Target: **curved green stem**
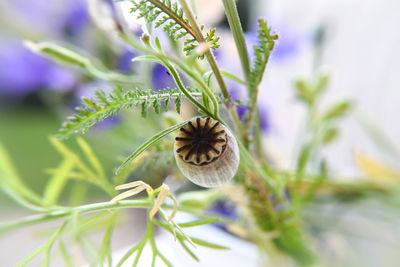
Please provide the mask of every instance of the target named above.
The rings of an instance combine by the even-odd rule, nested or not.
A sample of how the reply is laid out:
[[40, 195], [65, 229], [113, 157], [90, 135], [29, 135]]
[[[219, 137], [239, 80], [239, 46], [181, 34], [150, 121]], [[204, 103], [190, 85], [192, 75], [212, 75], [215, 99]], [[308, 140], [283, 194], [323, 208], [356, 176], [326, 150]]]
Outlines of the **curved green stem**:
[[[176, 69], [169, 63], [166, 61], [162, 60], [165, 66], [169, 71], [173, 77], [178, 87], [185, 95], [190, 101], [198, 107], [206, 114], [210, 117], [212, 117], [218, 120], [221, 120], [218, 115], [218, 112], [217, 114], [213, 114], [204, 106], [194, 98], [191, 95], [187, 90], [183, 84]], [[218, 105], [215, 106], [218, 107]]]
[[128, 200], [116, 202], [104, 202], [86, 205], [75, 207], [61, 207], [57, 210], [53, 210], [49, 209], [49, 212], [44, 214], [34, 215], [8, 222], [0, 224], [0, 234], [23, 227], [61, 218], [71, 215], [75, 213], [89, 213], [106, 210], [126, 208], [148, 208], [152, 207], [153, 203], [151, 200], [145, 199], [137, 199], [133, 200]]
[[[226, 100], [225, 105], [231, 115], [236, 127], [242, 137], [244, 134], [243, 127], [234, 107], [232, 100], [226, 85], [219, 67], [213, 54], [210, 48], [208, 48], [205, 53], [208, 62], [214, 74], [219, 85], [221, 91], [223, 95]], [[204, 37], [198, 24], [186, 0], [180, 0], [180, 3], [191, 25], [196, 36], [197, 41], [200, 43], [206, 42]]]
[[247, 83], [249, 83], [250, 77], [250, 65], [247, 50], [246, 44], [242, 27], [240, 21], [235, 1], [233, 0], [222, 0], [225, 8], [225, 13], [229, 23], [231, 31], [235, 41], [236, 46], [241, 62], [241, 64]]

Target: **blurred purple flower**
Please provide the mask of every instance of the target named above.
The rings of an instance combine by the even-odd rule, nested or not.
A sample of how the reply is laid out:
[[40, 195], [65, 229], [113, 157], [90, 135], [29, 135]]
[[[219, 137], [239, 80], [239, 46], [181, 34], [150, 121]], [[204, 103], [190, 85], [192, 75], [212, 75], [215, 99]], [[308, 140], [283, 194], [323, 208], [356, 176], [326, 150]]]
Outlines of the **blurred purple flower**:
[[132, 71], [132, 60], [136, 55], [132, 50], [127, 47], [123, 47], [121, 54], [119, 56], [117, 68], [119, 70], [122, 72], [126, 72], [127, 73]]
[[271, 125], [270, 126], [270, 121], [268, 109], [266, 105], [260, 105], [259, 103], [258, 107], [259, 115], [259, 122], [262, 132], [267, 133], [269, 132]]
[[0, 51], [0, 92], [5, 95], [14, 96], [23, 96], [33, 91], [40, 89], [58, 90], [62, 91], [70, 89], [75, 83], [74, 76], [68, 71], [58, 66], [47, 59], [32, 52], [20, 44], [2, 44]]
[[168, 71], [163, 65], [157, 63], [153, 65], [152, 72], [152, 81], [154, 89], [158, 90], [170, 87], [171, 88], [175, 88], [176, 86], [172, 76], [170, 75]]
[[68, 36], [72, 36], [74, 37], [79, 35], [85, 27], [89, 24], [90, 20], [88, 8], [86, 1], [78, 0], [69, 0], [67, 5], [67, 9], [62, 27], [64, 32]]
[[[229, 87], [229, 92], [233, 101], [241, 101], [245, 102], [245, 94], [244, 90], [240, 90], [243, 88], [239, 88], [236, 84], [231, 83]], [[236, 110], [238, 115], [241, 120], [245, 120], [246, 116], [245, 116], [249, 109], [247, 106], [243, 105], [236, 105]]]
[[112, 117], [108, 117], [103, 120], [96, 123], [93, 127], [94, 130], [97, 131], [101, 131], [110, 130], [110, 129], [115, 127], [116, 126], [120, 123], [121, 123], [121, 117], [118, 115], [116, 115]]
[[[221, 217], [232, 220], [238, 219], [238, 215], [234, 204], [228, 201], [224, 200], [220, 200], [213, 204], [207, 209], [207, 213], [213, 215], [217, 215], [215, 216]], [[216, 223], [213, 225], [215, 225], [219, 228], [226, 230], [226, 226], [220, 223]]]

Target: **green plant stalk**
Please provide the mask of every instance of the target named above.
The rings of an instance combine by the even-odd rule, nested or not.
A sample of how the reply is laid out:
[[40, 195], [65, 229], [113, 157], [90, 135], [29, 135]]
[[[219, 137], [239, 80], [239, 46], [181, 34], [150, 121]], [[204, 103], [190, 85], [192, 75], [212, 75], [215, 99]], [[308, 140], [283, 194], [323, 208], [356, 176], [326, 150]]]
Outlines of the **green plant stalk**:
[[254, 119], [257, 111], [256, 106], [257, 108], [257, 102], [259, 87], [259, 85], [257, 85], [254, 89], [254, 91], [252, 95], [251, 93], [250, 106], [249, 104], [250, 107], [248, 119], [246, 125], [245, 129], [246, 127], [245, 142], [246, 148], [249, 148], [250, 142], [252, 138], [251, 133], [253, 129], [252, 124], [253, 126]]
[[56, 204], [59, 197], [69, 177], [68, 178], [68, 173], [72, 171], [74, 167], [74, 162], [70, 159], [66, 158], [55, 171], [52, 178], [50, 180], [46, 186], [43, 199], [43, 205], [47, 207]]
[[214, 114], [213, 114], [199, 102], [194, 98], [190, 95], [190, 94], [186, 89], [181, 80], [178, 73], [174, 67], [170, 64], [164, 60], [164, 64], [167, 68], [173, 77], [178, 87], [192, 103], [199, 107], [203, 112], [209, 116], [221, 121], [218, 114], [218, 103], [215, 97], [212, 92], [210, 92], [213, 97], [212, 100], [215, 104], [214, 108], [215, 108]]
[[48, 259], [49, 251], [53, 245], [54, 243], [61, 234], [67, 223], [68, 222], [64, 222], [60, 228], [56, 231], [48, 241], [26, 257], [15, 266], [18, 267], [22, 267], [27, 265], [31, 260], [37, 256], [43, 251], [46, 253], [44, 261], [44, 266], [48, 266]]
[[[204, 90], [210, 99], [212, 100], [214, 108], [214, 113], [215, 119], [219, 119], [219, 107], [218, 102], [214, 94], [208, 87], [209, 86], [202, 86]], [[175, 74], [173, 77], [175, 81], [175, 82], [180, 89], [181, 91], [185, 93], [186, 89], [183, 84], [181, 80], [177, 71], [173, 70]], [[172, 65], [166, 60], [161, 59], [161, 63], [166, 66], [169, 70], [174, 69]], [[164, 54], [160, 45], [158, 39], [156, 39], [156, 45], [160, 51]], [[189, 98], [193, 103], [199, 106], [196, 102], [193, 102], [193, 100]]]
[[178, 16], [170, 9], [165, 6], [165, 4], [158, 0], [150, 0], [149, 2], [153, 3], [153, 4], [159, 8], [186, 30], [193, 38], [196, 38], [195, 34], [191, 27], [188, 26], [185, 21], [184, 21]]
[[246, 44], [243, 32], [235, 2], [234, 0], [223, 0], [225, 11], [232, 34], [234, 38], [237, 50], [241, 61], [241, 65], [244, 73], [247, 84], [249, 84], [250, 76], [250, 65], [247, 50]]
[[[230, 95], [220, 70], [214, 56], [209, 48], [206, 49], [205, 55], [210, 66], [214, 74], [219, 85], [221, 91], [223, 95], [226, 100], [225, 104], [227, 108], [231, 115], [236, 127], [240, 134], [240, 136], [245, 136], [243, 131], [241, 122], [235, 109]], [[186, 0], [179, 0], [182, 7], [188, 19], [192, 26], [197, 39], [200, 43], [204, 43], [205, 39], [197, 22]]]
[[[170, 61], [176, 65], [186, 74], [199, 84], [200, 86], [206, 93], [211, 99], [214, 105], [215, 109], [214, 113], [217, 118], [218, 116], [218, 102], [214, 94], [204, 82], [201, 77], [191, 70], [186, 66], [174, 58], [166, 55], [164, 53], [157, 50], [149, 46], [145, 46], [139, 43], [134, 41], [131, 37], [124, 33], [120, 33], [119, 37], [120, 36], [123, 40], [134, 48], [145, 53], [149, 53], [155, 57], [161, 59], [162, 62], [158, 62], [164, 65], [168, 64], [171, 66], [173, 66], [167, 62]], [[204, 111], [202, 107], [200, 107], [196, 102], [192, 102]], [[174, 78], [176, 78], [180, 81], [178, 73]], [[184, 89], [185, 89], [181, 81], [180, 83]], [[185, 91], [180, 90], [183, 92]]]
[[29, 216], [24, 218], [0, 224], [0, 235], [8, 231], [14, 230], [19, 228], [44, 222], [61, 218], [72, 215], [74, 213], [90, 213], [99, 211], [126, 208], [151, 208], [153, 204], [152, 200], [144, 199], [137, 199], [133, 200], [127, 200], [116, 202], [103, 202], [75, 207], [57, 207], [57, 209], [49, 209], [47, 213], [42, 214]]
[[278, 191], [276, 187], [273, 183], [271, 179], [266, 173], [259, 165], [255, 159], [254, 159], [240, 140], [238, 140], [239, 149], [241, 153], [242, 158], [247, 162], [252, 169], [266, 184], [269, 190], [275, 194], [278, 195]]

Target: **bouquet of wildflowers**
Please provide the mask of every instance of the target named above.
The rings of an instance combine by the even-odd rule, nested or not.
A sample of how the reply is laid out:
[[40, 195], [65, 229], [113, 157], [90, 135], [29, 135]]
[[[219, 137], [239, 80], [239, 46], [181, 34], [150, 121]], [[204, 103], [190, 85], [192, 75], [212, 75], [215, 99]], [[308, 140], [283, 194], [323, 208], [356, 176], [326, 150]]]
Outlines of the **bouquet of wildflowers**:
[[[107, 82], [113, 89], [100, 88], [84, 97], [73, 115], [68, 116], [58, 133], [50, 138], [50, 142], [63, 158], [57, 168], [49, 169], [50, 178], [41, 196], [27, 187], [18, 176], [5, 149], [0, 145], [0, 183], [3, 191], [23, 208], [35, 213], [31, 216], [0, 224], [0, 233], [55, 220], [58, 224], [45, 243], [19, 262], [17, 266], [24, 266], [37, 256], [42, 255], [42, 266], [49, 266], [57, 249], [68, 266], [75, 266], [83, 261], [95, 266], [136, 266], [175, 265], [157, 243], [157, 231], [165, 231], [171, 235], [170, 242], [178, 244], [195, 261], [203, 261], [196, 254], [196, 249], [201, 246], [211, 250], [228, 250], [229, 246], [208, 240], [207, 236], [196, 237], [187, 233], [187, 228], [216, 224], [223, 230], [257, 245], [266, 262], [272, 266], [313, 266], [319, 263], [318, 239], [311, 236], [315, 219], [307, 209], [319, 201], [345, 198], [352, 200], [371, 194], [387, 194], [392, 190], [387, 185], [365, 181], [340, 182], [332, 178], [328, 164], [321, 151], [338, 137], [340, 121], [352, 110], [350, 101], [340, 101], [322, 109], [319, 104], [330, 78], [324, 74], [317, 74], [310, 80], [298, 80], [294, 85], [296, 97], [307, 111], [306, 128], [293, 170], [280, 168], [271, 152], [264, 149], [262, 132], [265, 127], [259, 97], [263, 77], [268, 74], [268, 62], [279, 40], [279, 30], [273, 31], [265, 18], [258, 18], [257, 40], [252, 47], [245, 36], [234, 0], [222, 0], [225, 13], [239, 58], [242, 75], [222, 69], [215, 57], [225, 42], [215, 29], [208, 29], [198, 22], [194, 8], [188, 0], [131, 0], [130, 15], [142, 21], [144, 31], [133, 30], [121, 17], [114, 4], [108, 1], [98, 1], [107, 11], [105, 15], [96, 9], [93, 18], [106, 34], [109, 46], [116, 44], [129, 48], [128, 60], [133, 62], [133, 71], [112, 70], [77, 47], [53, 42], [24, 42], [31, 50], [62, 64], [81, 69], [92, 79]], [[146, 138], [144, 142], [132, 148], [110, 175], [90, 145], [81, 135], [98, 125], [132, 116], [146, 118], [140, 122], [155, 126], [145, 133], [135, 133]], [[116, 258], [112, 246], [113, 231], [125, 222], [127, 209], [146, 209], [146, 228], [141, 240], [132, 244], [122, 257]], [[75, 200], [73, 205], [62, 201], [61, 195], [69, 181], [100, 189], [101, 201], [89, 204]], [[359, 156], [359, 164], [370, 173], [377, 169], [388, 173], [387, 168], [364, 156]], [[89, 242], [88, 233], [100, 225], [103, 237], [99, 245]], [[245, 97], [238, 98], [230, 86], [242, 86]], [[190, 214], [194, 220], [180, 221], [180, 213]], [[124, 124], [119, 126], [139, 131], [144, 127]], [[73, 255], [72, 246], [79, 246], [80, 255]], [[69, 138], [77, 140], [70, 147], [64, 140]], [[117, 137], [110, 135], [109, 143], [117, 142]], [[164, 76], [169, 83], [156, 84]], [[79, 189], [70, 191], [73, 197], [79, 194]], [[151, 254], [144, 253], [146, 247], [150, 248]], [[388, 176], [397, 176], [396, 171]]]

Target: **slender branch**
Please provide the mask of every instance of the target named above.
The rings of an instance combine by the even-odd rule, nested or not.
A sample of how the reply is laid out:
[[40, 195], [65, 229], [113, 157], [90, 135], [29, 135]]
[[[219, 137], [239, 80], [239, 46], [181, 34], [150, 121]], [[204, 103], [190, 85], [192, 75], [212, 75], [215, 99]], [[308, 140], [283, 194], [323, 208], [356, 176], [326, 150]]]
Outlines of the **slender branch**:
[[159, 8], [176, 22], [181, 26], [194, 38], [196, 38], [196, 36], [193, 30], [185, 21], [169, 8], [164, 5], [161, 1], [157, 0], [150, 0], [151, 4], [152, 3]]
[[116, 202], [104, 202], [86, 205], [75, 207], [60, 207], [56, 210], [49, 209], [48, 213], [38, 215], [34, 215], [8, 222], [0, 224], [0, 234], [23, 227], [43, 222], [57, 219], [65, 217], [70, 215], [74, 213], [89, 213], [106, 210], [125, 208], [149, 208], [153, 205], [152, 201], [145, 199], [137, 199], [133, 200], [128, 200]]
[[234, 0], [223, 0], [224, 8], [225, 6], [225, 11], [232, 34], [234, 38], [237, 50], [241, 61], [241, 65], [248, 85], [249, 84], [250, 76], [250, 65], [247, 50], [245, 39], [235, 2]]
[[163, 61], [164, 64], [167, 68], [173, 77], [178, 87], [185, 95], [190, 101], [198, 107], [206, 114], [209, 116], [219, 120], [222, 120], [218, 117], [218, 113], [216, 114], [211, 114], [210, 111], [194, 98], [192, 97], [183, 84], [180, 78], [178, 73], [174, 67], [169, 63], [167, 61]]
[[239, 139], [238, 141], [239, 149], [241, 153], [242, 158], [247, 162], [249, 167], [251, 167], [254, 172], [264, 181], [268, 188], [272, 192], [277, 195], [278, 191], [271, 178], [266, 173], [259, 165], [258, 163], [251, 155]]
[[[235, 109], [230, 95], [226, 85], [219, 67], [213, 54], [210, 48], [207, 48], [205, 55], [210, 66], [214, 74], [219, 85], [221, 91], [223, 95], [226, 100], [225, 104], [232, 117], [235, 124], [241, 136], [243, 136], [243, 131], [241, 122]], [[200, 44], [206, 42], [204, 37], [198, 24], [186, 0], [180, 0], [180, 3], [195, 33], [197, 39]]]

